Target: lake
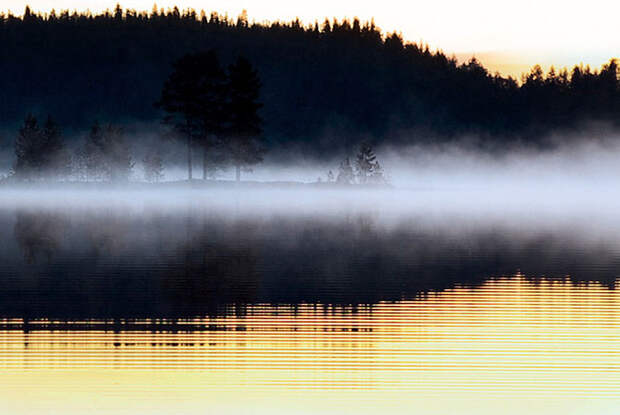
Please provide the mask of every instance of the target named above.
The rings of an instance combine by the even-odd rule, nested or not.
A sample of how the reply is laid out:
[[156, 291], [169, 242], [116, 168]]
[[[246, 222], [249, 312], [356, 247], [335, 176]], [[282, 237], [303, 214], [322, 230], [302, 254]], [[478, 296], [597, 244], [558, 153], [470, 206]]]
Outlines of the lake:
[[0, 368], [0, 409], [10, 414], [112, 414], [330, 413], [579, 414], [613, 414], [620, 408], [620, 236], [620, 209], [611, 203], [593, 205], [536, 199], [478, 198], [476, 204], [456, 193], [387, 191], [368, 193], [318, 191], [245, 191], [133, 193], [124, 192], [4, 193], [0, 207]]

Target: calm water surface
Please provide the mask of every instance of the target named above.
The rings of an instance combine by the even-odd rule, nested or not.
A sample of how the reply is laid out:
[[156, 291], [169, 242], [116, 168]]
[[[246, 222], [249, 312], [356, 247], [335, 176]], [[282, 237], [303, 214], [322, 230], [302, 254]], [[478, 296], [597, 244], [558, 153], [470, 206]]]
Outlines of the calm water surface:
[[620, 271], [620, 252], [613, 215], [602, 224], [525, 216], [513, 222], [494, 220], [487, 214], [460, 216], [414, 211], [385, 216], [382, 210], [348, 208], [327, 212], [270, 212], [196, 206], [177, 208], [114, 205], [106, 208], [87, 206], [68, 209], [55, 206], [34, 209], [16, 205], [0, 209], [0, 230], [4, 236], [0, 252], [0, 409], [11, 414], [151, 413], [155, 414], [252, 413], [421, 413], [484, 414], [488, 413], [615, 414], [620, 410], [620, 297], [616, 288]]

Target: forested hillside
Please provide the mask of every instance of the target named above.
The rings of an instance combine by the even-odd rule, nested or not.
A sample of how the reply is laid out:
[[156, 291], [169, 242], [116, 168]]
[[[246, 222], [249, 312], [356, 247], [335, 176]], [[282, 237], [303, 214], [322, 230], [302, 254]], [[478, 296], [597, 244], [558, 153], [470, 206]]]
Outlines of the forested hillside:
[[303, 144], [317, 152], [332, 148], [345, 148], [365, 139], [377, 144], [449, 139], [466, 134], [476, 134], [488, 140], [538, 140], [554, 129], [578, 127], [589, 121], [620, 122], [620, 85], [615, 60], [598, 70], [581, 67], [544, 74], [536, 67], [521, 82], [489, 73], [476, 60], [463, 65], [439, 52], [433, 52], [418, 44], [406, 43], [396, 34], [383, 35], [373, 24], [356, 21], [327, 21], [306, 27], [299, 22], [263, 24], [249, 24], [246, 15], [233, 20], [215, 14], [207, 15], [177, 10], [142, 13], [118, 9], [100, 15], [61, 13], [41, 16], [27, 10], [23, 17], [0, 15], [0, 125], [5, 130], [15, 129], [29, 112], [43, 116], [50, 114], [69, 131], [85, 130], [96, 120], [120, 124], [138, 121], [157, 124], [163, 114], [153, 104], [157, 100], [174, 61], [187, 53], [215, 49], [225, 65], [231, 63], [240, 55], [247, 57], [257, 69], [262, 84], [261, 95], [265, 140], [271, 147], [286, 143]]

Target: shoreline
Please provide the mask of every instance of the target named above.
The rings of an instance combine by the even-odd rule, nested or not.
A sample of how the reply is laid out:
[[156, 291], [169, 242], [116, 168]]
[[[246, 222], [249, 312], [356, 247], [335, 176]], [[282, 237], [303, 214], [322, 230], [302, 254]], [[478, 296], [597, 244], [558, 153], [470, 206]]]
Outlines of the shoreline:
[[84, 190], [91, 191], [96, 190], [106, 191], [111, 190], [115, 191], [120, 190], [124, 191], [131, 190], [137, 191], [144, 190], [194, 190], [203, 189], [236, 190], [243, 189], [247, 190], [260, 189], [277, 189], [281, 190], [288, 189], [294, 190], [305, 189], [342, 190], [395, 189], [391, 184], [344, 184], [333, 182], [309, 182], [287, 181], [242, 181], [238, 182], [233, 180], [210, 180], [194, 179], [190, 180], [169, 181], [156, 183], [140, 182], [128, 182], [122, 183], [73, 181], [55, 182], [0, 182], [0, 192], [9, 190], [31, 191]]

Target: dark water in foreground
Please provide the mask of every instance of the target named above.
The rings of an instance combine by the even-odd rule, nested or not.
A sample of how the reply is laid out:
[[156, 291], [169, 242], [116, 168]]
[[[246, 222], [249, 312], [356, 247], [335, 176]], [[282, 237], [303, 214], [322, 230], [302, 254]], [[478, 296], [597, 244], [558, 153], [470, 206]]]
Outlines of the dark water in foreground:
[[250, 210], [237, 205], [223, 207], [200, 204], [167, 207], [85, 204], [68, 208], [57, 204], [37, 207], [11, 206], [0, 208], [0, 369], [0, 408], [12, 413], [115, 413], [369, 413], [401, 412], [412, 413], [547, 413], [610, 414], [620, 408], [620, 298], [616, 287], [620, 273], [620, 250], [613, 216], [602, 223], [526, 215], [512, 221], [496, 220], [486, 213], [462, 215], [411, 210], [388, 215], [381, 209]]

